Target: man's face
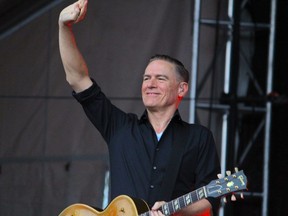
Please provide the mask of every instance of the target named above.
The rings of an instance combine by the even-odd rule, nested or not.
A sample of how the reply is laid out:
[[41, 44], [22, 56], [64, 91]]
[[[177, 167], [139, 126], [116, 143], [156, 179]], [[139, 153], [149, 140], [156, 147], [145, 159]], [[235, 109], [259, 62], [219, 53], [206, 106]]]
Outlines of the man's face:
[[162, 60], [155, 60], [150, 62], [146, 68], [143, 78], [142, 89], [142, 99], [144, 104], [146, 108], [152, 111], [166, 110], [172, 107], [175, 108], [177, 107], [179, 89], [180, 83], [177, 77], [177, 72], [175, 71], [175, 67], [172, 63]]

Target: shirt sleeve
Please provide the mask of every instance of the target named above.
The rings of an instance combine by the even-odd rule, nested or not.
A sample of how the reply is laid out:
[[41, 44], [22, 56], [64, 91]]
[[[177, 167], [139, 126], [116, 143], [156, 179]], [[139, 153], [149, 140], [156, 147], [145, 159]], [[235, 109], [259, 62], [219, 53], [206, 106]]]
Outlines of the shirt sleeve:
[[121, 110], [115, 106], [110, 101], [101, 90], [97, 83], [92, 79], [93, 84], [89, 88], [81, 92], [77, 93], [73, 91], [72, 94], [75, 98], [82, 106], [88, 118], [97, 129], [108, 144], [113, 134], [113, 133], [123, 126], [128, 119], [128, 115]]
[[89, 100], [93, 100], [94, 96], [99, 94], [101, 91], [100, 87], [97, 84], [94, 79], [91, 79], [91, 80], [93, 84], [87, 89], [81, 92], [77, 93], [74, 91], [72, 92], [72, 96], [82, 105], [89, 102]]

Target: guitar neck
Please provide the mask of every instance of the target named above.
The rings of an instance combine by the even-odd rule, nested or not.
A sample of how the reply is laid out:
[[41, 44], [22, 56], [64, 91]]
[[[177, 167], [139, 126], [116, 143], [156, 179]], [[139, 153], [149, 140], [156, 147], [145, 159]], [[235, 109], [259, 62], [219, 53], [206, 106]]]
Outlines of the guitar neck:
[[[162, 213], [166, 216], [168, 216], [186, 207], [187, 206], [200, 200], [207, 197], [206, 186], [203, 186], [203, 187], [177, 198], [169, 202], [166, 202], [161, 208]], [[138, 215], [141, 216], [149, 216], [149, 212], [145, 212], [145, 213]]]

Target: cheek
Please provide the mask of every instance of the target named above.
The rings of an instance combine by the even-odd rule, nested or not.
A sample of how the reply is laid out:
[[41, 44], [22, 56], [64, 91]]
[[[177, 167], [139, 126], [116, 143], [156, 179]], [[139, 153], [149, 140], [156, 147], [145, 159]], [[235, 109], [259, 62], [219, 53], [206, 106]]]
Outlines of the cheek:
[[142, 83], [141, 90], [142, 94], [144, 94], [144, 93], [147, 89], [147, 85], [143, 84]]
[[178, 90], [174, 88], [171, 88], [167, 89], [167, 94], [169, 94], [169, 97], [173, 98], [177, 98], [178, 96]]

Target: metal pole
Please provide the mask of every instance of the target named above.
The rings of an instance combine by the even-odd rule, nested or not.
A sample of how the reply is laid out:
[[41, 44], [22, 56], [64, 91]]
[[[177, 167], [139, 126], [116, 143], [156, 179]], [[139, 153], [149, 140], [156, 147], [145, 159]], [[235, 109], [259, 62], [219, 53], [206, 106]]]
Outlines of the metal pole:
[[196, 109], [196, 99], [197, 79], [198, 66], [199, 46], [199, 35], [200, 29], [199, 31], [200, 25], [200, 20], [201, 4], [201, 0], [195, 0], [194, 7], [194, 13], [193, 28], [192, 49], [192, 55], [191, 70], [191, 74], [190, 95], [191, 98], [190, 103], [190, 111], [189, 122], [191, 123], [195, 123]]
[[[266, 116], [265, 133], [264, 154], [263, 178], [263, 191], [262, 212], [262, 216], [267, 216], [268, 214], [268, 207], [269, 187], [269, 164], [270, 160], [269, 156], [270, 148], [270, 144], [271, 122], [271, 118], [272, 106], [271, 102], [268, 101], [266, 105]], [[271, 10], [270, 27], [269, 46], [268, 61], [267, 82], [267, 89], [266, 91], [267, 95], [272, 92], [273, 82], [273, 77], [274, 57], [274, 53], [275, 33], [276, 11], [276, 0], [271, 0]]]
[[[229, 20], [228, 31], [227, 36], [228, 36], [226, 44], [225, 68], [224, 83], [224, 89], [223, 90], [225, 94], [229, 94], [230, 88], [230, 83], [231, 63], [232, 43], [233, 37], [232, 39], [233, 23], [233, 14], [234, 0], [229, 0], [228, 7], [228, 16]], [[221, 172], [224, 177], [226, 169], [227, 149], [227, 141], [228, 143], [227, 137], [228, 131], [227, 133], [229, 111], [227, 111], [223, 114], [222, 119], [222, 128], [221, 149]], [[223, 201], [222, 203], [219, 210], [219, 216], [223, 216], [225, 215], [224, 208], [225, 203]]]

